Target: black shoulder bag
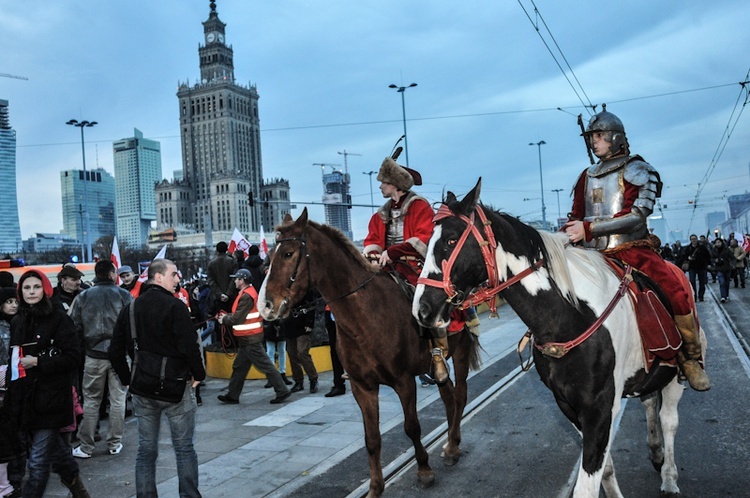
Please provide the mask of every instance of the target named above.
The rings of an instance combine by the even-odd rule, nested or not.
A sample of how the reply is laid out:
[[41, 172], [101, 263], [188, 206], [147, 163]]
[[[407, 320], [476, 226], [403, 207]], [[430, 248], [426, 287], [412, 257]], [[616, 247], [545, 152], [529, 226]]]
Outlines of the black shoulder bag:
[[185, 361], [181, 359], [169, 357], [143, 350], [139, 350], [138, 346], [135, 319], [135, 300], [130, 305], [129, 313], [131, 334], [134, 350], [131, 378], [129, 389], [131, 393], [147, 398], [173, 403], [177, 403], [181, 401], [185, 392], [186, 384], [190, 379], [190, 373]]

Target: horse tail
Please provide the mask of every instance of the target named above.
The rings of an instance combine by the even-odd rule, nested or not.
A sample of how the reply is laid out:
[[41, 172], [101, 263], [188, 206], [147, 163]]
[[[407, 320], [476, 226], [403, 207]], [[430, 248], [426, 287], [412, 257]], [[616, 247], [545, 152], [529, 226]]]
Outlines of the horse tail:
[[464, 333], [466, 333], [470, 341], [469, 350], [469, 368], [474, 371], [478, 371], [480, 369], [482, 362], [480, 352], [483, 349], [480, 344], [478, 336], [475, 335], [468, 331], [468, 328], [464, 328]]

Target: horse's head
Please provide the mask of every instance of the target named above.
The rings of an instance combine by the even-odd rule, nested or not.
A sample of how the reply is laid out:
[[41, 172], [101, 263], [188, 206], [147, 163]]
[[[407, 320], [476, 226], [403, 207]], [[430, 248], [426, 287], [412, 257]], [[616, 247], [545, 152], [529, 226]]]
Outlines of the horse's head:
[[435, 217], [435, 227], [428, 246], [425, 262], [412, 304], [412, 313], [422, 326], [433, 328], [447, 327], [451, 311], [463, 302], [464, 298], [475, 288], [488, 279], [488, 275], [481, 248], [477, 239], [467, 234], [468, 222], [482, 224], [474, 215], [479, 201], [481, 177], [474, 188], [460, 201], [449, 191]]
[[306, 207], [295, 222], [288, 213], [283, 222], [277, 229], [276, 242], [271, 259], [270, 266], [259, 293], [258, 300], [258, 309], [264, 319], [269, 320], [274, 320], [287, 317], [293, 306], [306, 295], [311, 285], [311, 279], [309, 273], [309, 255], [306, 238], [308, 218]]

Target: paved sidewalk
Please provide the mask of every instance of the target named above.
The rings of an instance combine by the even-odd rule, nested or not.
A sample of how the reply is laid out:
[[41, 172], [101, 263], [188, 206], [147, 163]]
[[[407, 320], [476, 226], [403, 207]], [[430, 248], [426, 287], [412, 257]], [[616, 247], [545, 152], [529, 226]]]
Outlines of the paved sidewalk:
[[[198, 408], [195, 442], [200, 468], [200, 490], [204, 497], [240, 496], [244, 497], [285, 496], [364, 446], [364, 437], [361, 413], [350, 391], [344, 396], [329, 398], [323, 397], [332, 385], [332, 372], [325, 372], [320, 374], [320, 391], [312, 395], [307, 391], [293, 394], [289, 402], [279, 405], [270, 405], [273, 389], [264, 389], [265, 380], [247, 381], [238, 405], [224, 405], [215, 398], [226, 389], [228, 380], [208, 378], [201, 392], [204, 404]], [[135, 494], [134, 471], [137, 446], [137, 431], [135, 417], [126, 420], [123, 452], [115, 456], [108, 455], [105, 442], [99, 442], [92, 458], [78, 461], [87, 487], [93, 497], [129, 497]], [[480, 342], [483, 349], [483, 368], [487, 368], [514, 348], [526, 329], [509, 307], [504, 306], [500, 308], [500, 319], [489, 320], [486, 313], [482, 317]], [[178, 487], [174, 455], [170, 441], [168, 425], [163, 421], [160, 438], [157, 479], [160, 496], [176, 496]], [[385, 432], [403, 422], [400, 403], [394, 391], [383, 385], [380, 394], [381, 432]], [[418, 388], [419, 409], [439, 399], [437, 387]], [[57, 476], [53, 473], [45, 496], [68, 496], [67, 490], [60, 484]], [[101, 433], [106, 434], [106, 421], [102, 421]]]

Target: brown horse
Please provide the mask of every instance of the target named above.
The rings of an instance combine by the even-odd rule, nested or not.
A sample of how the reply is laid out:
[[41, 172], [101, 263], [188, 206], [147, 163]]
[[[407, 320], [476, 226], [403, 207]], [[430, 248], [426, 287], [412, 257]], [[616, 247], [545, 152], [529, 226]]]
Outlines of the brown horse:
[[[419, 327], [411, 314], [411, 301], [392, 277], [374, 268], [351, 242], [337, 229], [309, 221], [306, 208], [295, 222], [289, 215], [278, 229], [275, 249], [270, 268], [259, 294], [259, 310], [266, 321], [285, 317], [310, 288], [315, 287], [329, 306], [337, 324], [337, 351], [350, 379], [352, 391], [362, 413], [370, 467], [370, 487], [368, 496], [380, 496], [384, 489], [381, 459], [381, 436], [379, 428], [379, 385], [387, 385], [394, 389], [400, 400], [405, 417], [404, 430], [414, 445], [420, 483], [426, 487], [434, 482], [434, 473], [428, 462], [428, 455], [420, 440], [421, 430], [416, 408], [416, 386], [415, 377], [428, 371], [431, 360], [429, 340], [420, 337]], [[465, 329], [449, 338], [456, 379], [455, 387], [450, 380], [440, 388], [449, 426], [448, 441], [444, 448], [444, 464], [453, 465], [460, 457], [460, 424], [467, 397], [467, 379], [470, 368], [475, 369], [479, 366], [478, 340]]]

